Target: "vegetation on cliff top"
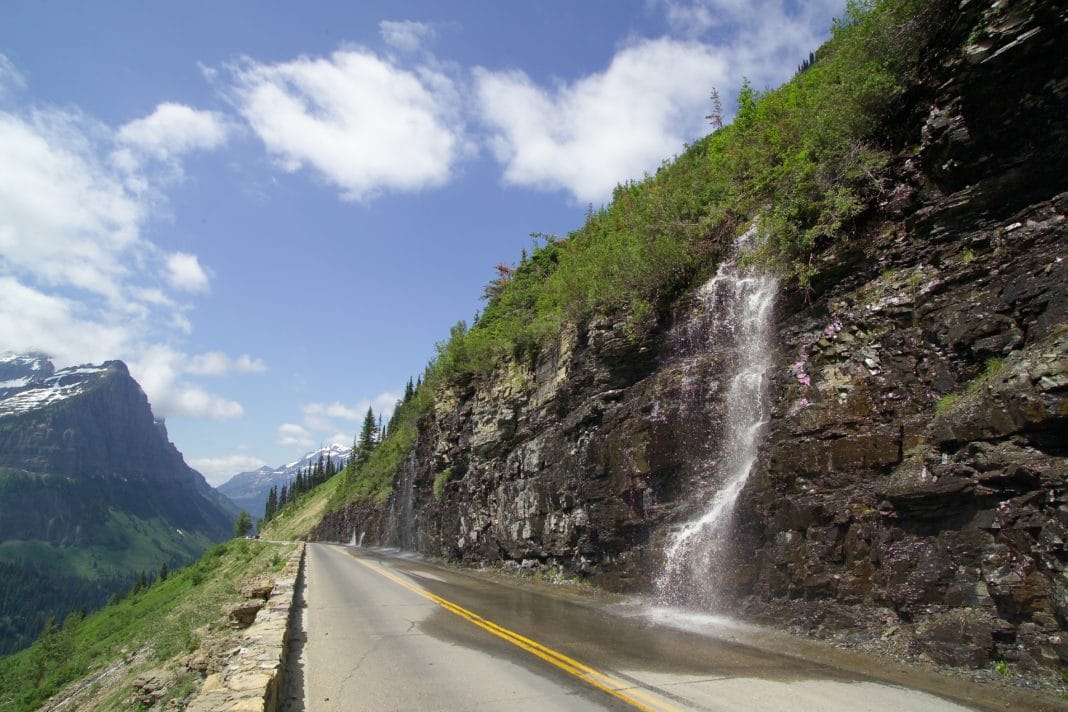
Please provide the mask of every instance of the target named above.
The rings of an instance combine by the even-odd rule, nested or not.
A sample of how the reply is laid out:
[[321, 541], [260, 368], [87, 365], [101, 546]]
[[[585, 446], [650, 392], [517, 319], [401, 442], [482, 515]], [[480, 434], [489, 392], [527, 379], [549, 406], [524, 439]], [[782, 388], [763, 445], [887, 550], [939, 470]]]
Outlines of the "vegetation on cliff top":
[[491, 370], [505, 358], [529, 353], [556, 336], [564, 322], [580, 322], [596, 314], [611, 314], [624, 319], [636, 337], [654, 325], [660, 309], [713, 265], [733, 237], [755, 219], [766, 240], [755, 257], [803, 285], [813, 275], [812, 258], [820, 244], [849, 234], [845, 228], [883, 188], [889, 156], [887, 120], [907, 86], [908, 71], [916, 65], [945, 3], [914, 0], [854, 0], [833, 28], [833, 38], [815, 53], [815, 60], [779, 89], [763, 92], [746, 83], [740, 93], [734, 121], [697, 142], [650, 177], [616, 187], [610, 206], [591, 212], [585, 225], [564, 239], [549, 238], [488, 286], [489, 304], [470, 329], [461, 321], [440, 348], [433, 373], [451, 381]]

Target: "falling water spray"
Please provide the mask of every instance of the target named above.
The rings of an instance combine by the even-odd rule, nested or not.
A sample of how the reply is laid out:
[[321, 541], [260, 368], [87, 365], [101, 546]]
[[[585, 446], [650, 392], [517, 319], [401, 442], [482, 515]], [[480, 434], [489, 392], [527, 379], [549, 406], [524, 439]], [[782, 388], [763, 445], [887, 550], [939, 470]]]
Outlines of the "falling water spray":
[[729, 573], [724, 570], [725, 556], [730, 544], [732, 518], [737, 500], [757, 458], [759, 444], [767, 419], [767, 383], [772, 361], [772, 329], [773, 307], [778, 288], [778, 279], [743, 264], [742, 256], [755, 240], [755, 230], [751, 229], [739, 238], [732, 253], [720, 266], [715, 276], [700, 289], [699, 297], [709, 318], [706, 339], [709, 348], [717, 345], [731, 352], [729, 360], [730, 378], [725, 398], [725, 411], [715, 448], [716, 456], [709, 464], [714, 470], [715, 489], [702, 495], [706, 499], [701, 513], [672, 532], [665, 549], [663, 569], [657, 580], [657, 597], [663, 604], [716, 606], [721, 580]]

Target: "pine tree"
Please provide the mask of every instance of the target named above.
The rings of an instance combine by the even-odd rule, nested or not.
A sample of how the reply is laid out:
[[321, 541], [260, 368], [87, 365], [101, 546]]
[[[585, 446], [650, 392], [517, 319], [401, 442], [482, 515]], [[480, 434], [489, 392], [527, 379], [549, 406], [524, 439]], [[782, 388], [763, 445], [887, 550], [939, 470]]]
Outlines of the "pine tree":
[[369, 407], [361, 428], [357, 446], [355, 450], [356, 467], [360, 467], [367, 462], [377, 443], [377, 428], [376, 419], [372, 408]]
[[277, 486], [271, 488], [268, 497], [265, 508], [264, 520], [269, 521], [273, 518], [278, 506], [278, 497]]
[[412, 380], [410, 377], [406, 385], [402, 402], [405, 403], [409, 402], [414, 395], [415, 392]]
[[166, 562], [161, 565], [158, 576], [158, 581], [163, 582], [168, 578], [169, 572]]

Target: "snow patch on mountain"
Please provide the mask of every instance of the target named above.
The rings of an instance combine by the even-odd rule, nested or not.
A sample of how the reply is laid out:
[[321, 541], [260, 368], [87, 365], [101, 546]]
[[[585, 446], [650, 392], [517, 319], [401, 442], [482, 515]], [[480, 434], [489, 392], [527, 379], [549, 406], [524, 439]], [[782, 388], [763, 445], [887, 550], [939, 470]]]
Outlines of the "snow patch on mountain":
[[22, 414], [51, 405], [84, 393], [112, 369], [115, 362], [110, 362], [100, 366], [90, 365], [75, 366], [56, 371], [51, 361], [42, 354], [5, 354], [0, 355], [0, 376], [5, 378], [0, 384], [0, 418]]

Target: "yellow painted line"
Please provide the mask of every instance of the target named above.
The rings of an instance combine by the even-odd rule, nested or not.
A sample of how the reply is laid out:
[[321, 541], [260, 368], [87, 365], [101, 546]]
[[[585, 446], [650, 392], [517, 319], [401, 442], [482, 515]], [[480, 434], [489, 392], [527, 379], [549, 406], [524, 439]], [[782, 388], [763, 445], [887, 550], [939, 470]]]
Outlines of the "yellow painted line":
[[379, 575], [431, 601], [488, 632], [520, 648], [608, 694], [644, 712], [677, 712], [674, 707], [627, 682], [619, 680], [592, 668], [567, 656], [495, 623], [446, 599], [431, 593], [388, 571], [381, 566], [346, 552], [355, 561]]

